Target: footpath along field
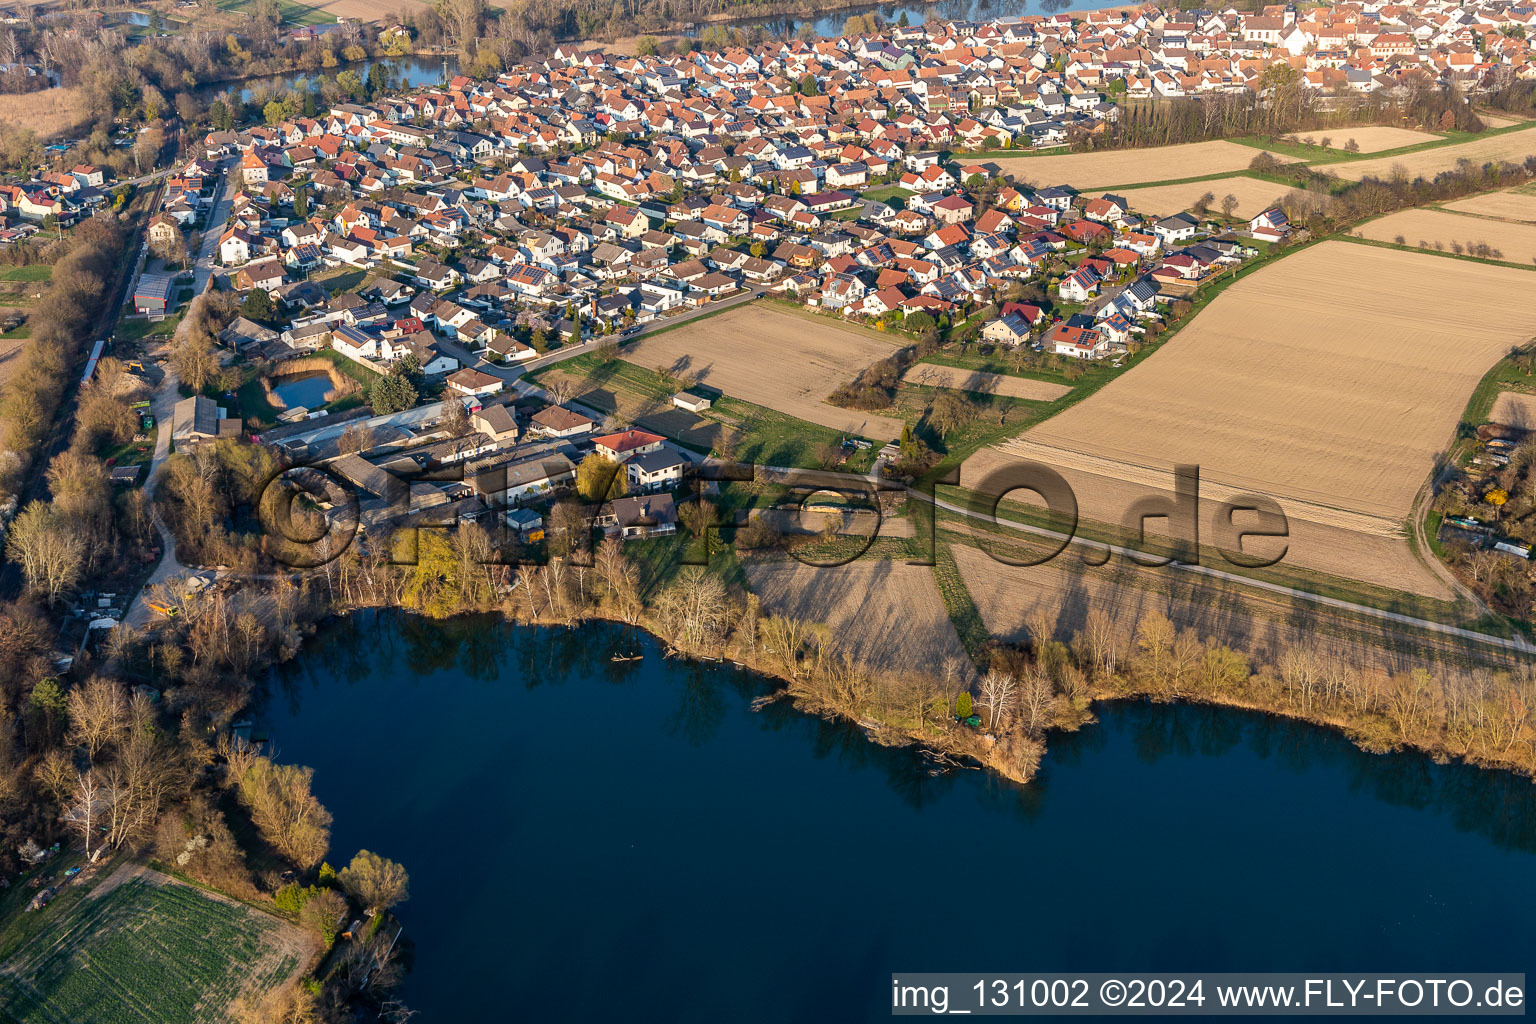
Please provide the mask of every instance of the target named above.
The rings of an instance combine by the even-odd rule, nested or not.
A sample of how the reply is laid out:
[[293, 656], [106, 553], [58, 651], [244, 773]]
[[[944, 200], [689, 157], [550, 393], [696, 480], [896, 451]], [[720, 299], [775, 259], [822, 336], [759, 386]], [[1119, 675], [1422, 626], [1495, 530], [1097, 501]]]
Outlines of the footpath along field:
[[0, 1021], [4, 1024], [73, 1024], [160, 1021], [182, 1024], [223, 1024], [228, 1005], [243, 993], [260, 994], [283, 985], [302, 971], [319, 951], [314, 939], [290, 924], [144, 868], [125, 864], [76, 903], [30, 912], [54, 917], [0, 967]]
[[862, 329], [842, 325], [832, 320], [779, 309], [760, 300], [643, 340], [619, 353], [624, 360], [649, 369], [693, 376], [704, 385], [734, 397], [843, 432], [883, 442], [900, 436], [904, 422], [891, 417], [838, 408], [824, 401], [838, 386], [851, 380], [866, 367], [895, 353], [896, 345]]
[[1120, 524], [1131, 500], [1169, 485], [1174, 464], [1196, 464], [1201, 469], [1202, 497], [1212, 503], [1246, 491], [1277, 498], [1294, 527], [1288, 560], [1335, 575], [1443, 598], [1445, 585], [1418, 567], [1400, 534], [1413, 500], [1482, 374], [1510, 348], [1536, 334], [1526, 297], [1532, 277], [1526, 271], [1331, 240], [1287, 257], [1229, 287], [1161, 351], [1087, 399], [1023, 435], [967, 462], [963, 480], [968, 486], [990, 467], [1009, 458], [1039, 459], [1075, 478], [1085, 519]]

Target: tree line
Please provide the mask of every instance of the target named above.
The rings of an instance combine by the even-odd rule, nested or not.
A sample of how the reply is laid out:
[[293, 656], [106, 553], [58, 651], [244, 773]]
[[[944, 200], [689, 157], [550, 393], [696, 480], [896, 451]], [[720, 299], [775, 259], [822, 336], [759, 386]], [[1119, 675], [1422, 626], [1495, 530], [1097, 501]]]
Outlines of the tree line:
[[55, 421], [85, 349], [92, 343], [92, 323], [114, 279], [125, 241], [115, 217], [97, 214], [76, 227], [69, 250], [54, 264], [50, 283], [34, 307], [29, 320], [32, 329], [29, 343], [16, 358], [18, 364], [0, 392], [0, 430], [4, 451], [0, 453], [0, 488], [14, 494], [36, 451], [55, 428]]
[[1103, 135], [1080, 134], [1070, 141], [1074, 149], [1146, 147], [1246, 136], [1278, 137], [1299, 132], [1344, 131], [1351, 125], [1402, 124], [1429, 130], [1481, 131], [1484, 126], [1460, 90], [1443, 88], [1420, 77], [1410, 77], [1394, 89], [1362, 94], [1343, 88], [1326, 95], [1305, 85], [1291, 66], [1277, 62], [1262, 73], [1260, 92], [1222, 92], [1198, 96], [1121, 102], [1117, 122]]

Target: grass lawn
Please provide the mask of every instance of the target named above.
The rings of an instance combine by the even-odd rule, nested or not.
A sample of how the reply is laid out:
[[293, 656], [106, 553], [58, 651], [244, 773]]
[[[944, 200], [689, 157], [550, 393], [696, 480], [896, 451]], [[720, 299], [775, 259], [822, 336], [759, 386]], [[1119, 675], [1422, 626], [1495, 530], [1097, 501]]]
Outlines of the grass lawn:
[[51, 280], [52, 264], [31, 264], [32, 265], [6, 267], [0, 270], [0, 281], [39, 282]]
[[[739, 433], [736, 456], [738, 460], [759, 465], [807, 468], [822, 468], [820, 452], [825, 446], [838, 444], [843, 436], [841, 432], [737, 399], [726, 397], [715, 403], [714, 409], [734, 420]], [[873, 463], [873, 449], [854, 451], [842, 469], [852, 472], [866, 472]]]
[[137, 442], [131, 440], [122, 444], [106, 444], [97, 452], [103, 460], [111, 460], [116, 467], [148, 464], [152, 459], [155, 444], [153, 438]]
[[1056, 411], [1053, 403], [1031, 401], [998, 395], [967, 393], [976, 414], [944, 438], [924, 419], [924, 413], [938, 388], [916, 385], [903, 385], [898, 390], [893, 410], [883, 410], [914, 424], [914, 434], [942, 457], [933, 472], [941, 474], [959, 465], [965, 458], [982, 448], [999, 443], [1037, 425]]
[[156, 339], [171, 338], [181, 320], [182, 313], [166, 317], [158, 322], [152, 322], [145, 318], [125, 316], [119, 320], [115, 336], [117, 341], [140, 342], [148, 343]]
[[329, 347], [315, 351], [313, 355], [329, 360], [344, 374], [361, 384], [365, 389], [371, 386], [373, 382], [378, 376], [376, 372], [344, 356]]
[[30, 338], [32, 331], [30, 327], [25, 325], [0, 333], [0, 340], [21, 340]]
[[[295, 929], [243, 905], [221, 900], [162, 876], [130, 877], [101, 895], [71, 885], [44, 910], [17, 914], [0, 933], [0, 951], [6, 952], [6, 974], [0, 977], [0, 1021], [4, 1024], [52, 1024], [77, 1021], [147, 1021], [211, 1022], [224, 1020], [227, 1003], [248, 983], [258, 990], [276, 987], [301, 967], [300, 944], [284, 950], [281, 938]], [[95, 885], [102, 888], [105, 870]]]
[[368, 271], [361, 268], [342, 266], [312, 275], [311, 279], [333, 293], [348, 292], [358, 288], [368, 278]]
[[872, 199], [888, 203], [894, 198], [903, 199], [914, 194], [912, 191], [896, 184], [888, 184], [872, 188], [862, 193], [861, 197], [865, 199]]

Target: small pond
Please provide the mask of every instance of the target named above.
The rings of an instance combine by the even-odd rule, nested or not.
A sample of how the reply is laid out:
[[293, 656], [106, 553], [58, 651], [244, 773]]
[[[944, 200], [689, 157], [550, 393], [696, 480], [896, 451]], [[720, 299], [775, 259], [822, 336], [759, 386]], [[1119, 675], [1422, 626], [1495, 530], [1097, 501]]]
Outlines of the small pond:
[[289, 410], [301, 407], [312, 410], [320, 408], [326, 401], [325, 396], [335, 387], [329, 375], [323, 372], [313, 372], [277, 378], [273, 380], [273, 391]]

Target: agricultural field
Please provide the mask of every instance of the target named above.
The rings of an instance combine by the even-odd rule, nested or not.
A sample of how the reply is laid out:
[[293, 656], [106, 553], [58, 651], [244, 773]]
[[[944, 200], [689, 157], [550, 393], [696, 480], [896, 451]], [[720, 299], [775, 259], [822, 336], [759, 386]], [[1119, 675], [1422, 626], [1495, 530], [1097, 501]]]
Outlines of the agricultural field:
[[1227, 178], [1123, 190], [1119, 193], [1127, 200], [1134, 211], [1150, 216], [1161, 217], [1192, 209], [1200, 197], [1208, 193], [1215, 197], [1210, 207], [1212, 211], [1220, 211], [1222, 198], [1230, 194], [1236, 198], [1235, 216], [1249, 218], [1275, 205], [1285, 196], [1292, 193], [1302, 194], [1300, 190], [1252, 177], [1238, 175]]
[[225, 1009], [240, 994], [269, 991], [296, 977], [319, 951], [315, 940], [295, 927], [230, 900], [210, 894], [147, 869], [125, 864], [81, 900], [31, 913], [54, 917], [0, 968], [0, 1021], [4, 1024], [84, 1024], [88, 1022], [177, 1022], [181, 1024], [215, 1024], [226, 1020]]
[[924, 386], [949, 388], [985, 394], [993, 394], [1036, 401], [1053, 401], [1073, 390], [1069, 386], [1052, 382], [931, 363], [912, 364], [902, 377], [905, 383]]
[[931, 569], [896, 559], [880, 559], [867, 556], [841, 566], [822, 568], [790, 559], [745, 561], [744, 567], [751, 590], [760, 597], [764, 611], [826, 623], [836, 650], [880, 670], [921, 672], [941, 677], [954, 670], [966, 674], [974, 671], [939, 594]]
[[[1454, 600], [1455, 593], [1442, 577], [1424, 565], [1400, 534], [1386, 535], [1384, 521], [1339, 509], [1333, 522], [1321, 522], [1324, 512], [1273, 490], [1259, 492], [1275, 498], [1288, 518], [1285, 540], [1250, 539], [1242, 550], [1267, 557], [1281, 556], [1283, 566], [1340, 578], [1338, 582], [1359, 581], [1372, 587], [1444, 601]], [[1021, 458], [1043, 462], [1066, 478], [1078, 502], [1084, 535], [1092, 534], [1097, 523], [1119, 528], [1133, 504], [1147, 499], [1172, 499], [1172, 467], [1152, 469], [1019, 441], [980, 450], [962, 464], [962, 486], [974, 488], [993, 470], [1016, 464]], [[1202, 462], [1198, 522], [1200, 544], [1220, 546], [1212, 524], [1222, 501], [1254, 490], [1215, 480]], [[1165, 531], [1161, 520], [1146, 522], [1147, 537], [1155, 543]], [[1022, 505], [1035, 504], [1028, 492], [1014, 492], [1006, 500]], [[1217, 568], [1232, 569], [1214, 551], [1210, 553]]]
[[1536, 193], [1514, 189], [1476, 195], [1444, 204], [1444, 209], [1457, 212], [1536, 224]]
[[1498, 253], [1490, 253], [1491, 258], [1528, 265], [1536, 256], [1536, 224], [1525, 224], [1462, 213], [1419, 208], [1404, 210], [1367, 223], [1357, 230], [1365, 238], [1377, 241], [1394, 242], [1401, 236], [1403, 244], [1433, 251], [1451, 252], [1457, 242], [1471, 252], [1481, 245], [1491, 246]]
[[824, 399], [871, 364], [895, 353], [895, 346], [866, 330], [842, 325], [829, 319], [791, 312], [759, 301], [647, 338], [621, 350], [621, 359], [648, 369], [685, 376], [730, 396], [844, 433], [885, 441], [898, 437], [904, 424], [900, 419], [831, 406]]
[[1505, 127], [1519, 123], [1523, 119], [1499, 114], [1493, 114], [1479, 110], [1478, 117], [1488, 129], [1495, 129]]
[[1311, 138], [1320, 145], [1323, 137], [1330, 139], [1328, 150], [1344, 152], [1350, 140], [1356, 141], [1360, 153], [1372, 153], [1435, 141], [1439, 137], [1426, 132], [1389, 126], [1364, 126], [1360, 127], [1344, 127], [1329, 131], [1319, 131], [1301, 134], [1301, 139]]
[[1460, 159], [1468, 159], [1479, 165], [1494, 161], [1522, 161], [1528, 156], [1536, 154], [1536, 126], [1499, 135], [1479, 138], [1463, 143], [1434, 147], [1402, 155], [1330, 164], [1327, 169], [1348, 180], [1360, 180], [1366, 177], [1389, 178], [1400, 168], [1411, 178], [1429, 177], [1455, 168]]
[[1206, 576], [1132, 565], [1117, 559], [1101, 567], [1084, 566], [1074, 546], [1053, 560], [1034, 566], [1008, 566], [970, 544], [954, 543], [950, 548], [962, 579], [989, 634], [1018, 644], [1030, 640], [1029, 625], [1043, 616], [1056, 639], [1066, 642], [1082, 629], [1091, 611], [1106, 612], [1119, 642], [1129, 649], [1138, 623], [1155, 610], [1180, 628], [1194, 630], [1201, 638], [1212, 638], [1261, 660], [1275, 661], [1284, 651], [1312, 647], [1345, 651], [1351, 659], [1393, 672], [1432, 664], [1439, 658], [1456, 656], [1457, 643], [1426, 633], [1410, 651], [1400, 638], [1389, 643], [1375, 625], [1358, 626], [1325, 608], [1268, 596]]
[[[1080, 190], [1179, 179], [1248, 168], [1260, 150], [1228, 141], [1207, 141], [1154, 148], [1106, 150], [1076, 154], [990, 158], [1006, 174], [1017, 180], [1039, 186], [1067, 183]], [[1275, 154], [1280, 161], [1293, 162], [1294, 158]]]
[[1488, 418], [1490, 422], [1522, 430], [1536, 430], [1536, 395], [1507, 391], [1499, 393]]
[[1536, 333], [1525, 297], [1530, 279], [1525, 271], [1331, 240], [1295, 253], [1231, 285], [1157, 354], [1087, 399], [1025, 434], [967, 461], [963, 481], [970, 487], [987, 469], [1011, 457], [1040, 460], [1059, 469], [1075, 487], [1084, 519], [1119, 524], [1136, 497], [1168, 489], [1174, 464], [1198, 464], [1206, 507], [1242, 491], [1276, 498], [1292, 524], [1287, 563], [1433, 597], [1448, 597], [1446, 583], [1419, 564], [1401, 535], [1416, 496], [1483, 374], [1510, 349]]

